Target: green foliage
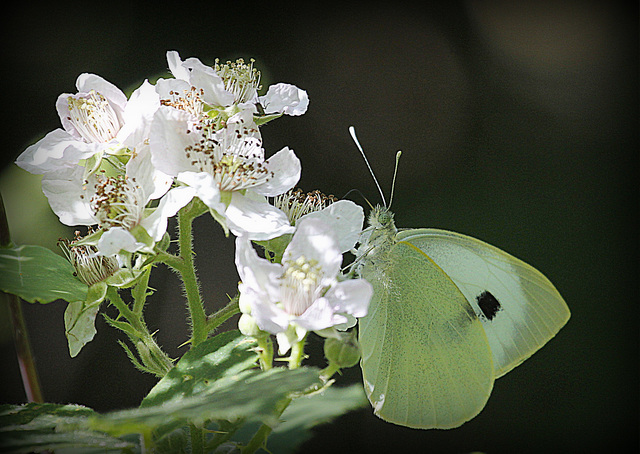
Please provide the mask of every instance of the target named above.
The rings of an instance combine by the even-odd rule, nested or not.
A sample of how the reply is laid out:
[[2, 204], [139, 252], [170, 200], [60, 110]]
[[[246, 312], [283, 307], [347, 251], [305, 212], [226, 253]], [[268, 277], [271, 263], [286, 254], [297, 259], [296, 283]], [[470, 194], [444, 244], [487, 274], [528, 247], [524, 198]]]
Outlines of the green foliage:
[[[281, 454], [295, 453], [297, 448], [313, 436], [312, 428], [318, 425], [329, 422], [333, 419], [352, 410], [368, 407], [368, 401], [361, 385], [357, 384], [342, 388], [331, 387], [320, 392], [297, 398], [285, 410], [281, 418], [282, 422], [275, 427], [267, 442], [267, 448], [270, 452]], [[242, 429], [238, 434], [238, 439], [248, 436], [254, 427], [250, 425]]]
[[88, 287], [74, 276], [74, 270], [71, 264], [64, 258], [43, 247], [37, 246], [24, 245], [16, 247], [0, 249], [0, 290], [9, 293], [14, 294], [31, 303], [38, 302], [44, 304], [60, 299], [70, 302], [82, 302], [86, 300]]
[[[132, 452], [152, 447], [158, 452], [191, 452], [189, 426], [206, 427], [208, 452], [230, 440], [247, 441], [262, 423], [276, 428], [268, 444], [277, 452], [289, 452], [311, 436], [310, 428], [366, 403], [361, 386], [339, 389], [330, 389], [304, 396], [303, 393], [320, 388], [319, 371], [314, 368], [302, 367], [297, 369], [275, 368], [265, 372], [255, 368], [255, 341], [234, 330], [209, 339], [187, 352], [175, 366], [151, 391], [138, 408], [100, 414], [88, 408], [76, 405], [30, 404], [19, 406], [7, 405], [0, 407], [0, 447], [3, 451], [22, 453], [50, 450], [63, 451], [68, 448], [79, 449], [86, 453], [94, 450]], [[281, 424], [275, 408], [293, 395], [299, 395], [284, 412]], [[246, 426], [232, 438], [242, 425]]]
[[77, 405], [67, 405], [30, 403], [22, 406], [4, 405], [0, 406], [0, 452], [23, 453], [51, 451], [62, 452], [65, 448], [83, 452], [132, 452], [134, 446], [131, 442], [88, 429], [87, 424], [88, 418], [96, 413], [92, 409]]

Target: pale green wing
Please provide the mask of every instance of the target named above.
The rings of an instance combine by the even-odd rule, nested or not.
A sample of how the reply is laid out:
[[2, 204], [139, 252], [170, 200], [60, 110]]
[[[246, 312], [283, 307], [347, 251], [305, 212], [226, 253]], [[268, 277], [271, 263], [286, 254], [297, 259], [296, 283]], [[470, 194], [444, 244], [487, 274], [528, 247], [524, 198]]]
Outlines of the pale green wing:
[[483, 327], [465, 298], [449, 278], [430, 258], [409, 243], [396, 243], [381, 259], [366, 263], [360, 273], [375, 287], [368, 315], [359, 321], [359, 338], [362, 349], [362, 367], [365, 390], [377, 416], [386, 421], [405, 426], [424, 429], [457, 427], [477, 415], [485, 405], [492, 389], [494, 376], [491, 353]]
[[554, 336], [569, 319], [570, 313], [566, 303], [551, 282], [533, 267], [495, 247], [476, 239], [452, 232], [434, 229], [405, 230], [398, 234], [398, 240], [406, 241], [416, 246], [435, 261], [450, 277], [467, 298], [485, 327], [492, 353], [496, 377], [503, 375], [524, 361]]

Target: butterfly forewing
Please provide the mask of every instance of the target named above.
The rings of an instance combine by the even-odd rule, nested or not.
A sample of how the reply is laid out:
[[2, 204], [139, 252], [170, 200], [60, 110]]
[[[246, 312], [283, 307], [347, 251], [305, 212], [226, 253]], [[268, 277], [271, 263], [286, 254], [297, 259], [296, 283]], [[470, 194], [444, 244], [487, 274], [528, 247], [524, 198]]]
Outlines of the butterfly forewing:
[[399, 242], [385, 250], [384, 256], [363, 266], [361, 273], [374, 286], [374, 296], [367, 316], [360, 320], [360, 341], [362, 348], [362, 367], [366, 393], [377, 415], [387, 421], [414, 428], [455, 428], [478, 414], [484, 406], [492, 389], [494, 376], [491, 354], [487, 338], [481, 323], [464, 296], [452, 281], [429, 257], [409, 243]]
[[554, 336], [568, 320], [570, 315], [567, 305], [550, 281], [536, 269], [499, 249], [476, 239], [452, 232], [434, 229], [405, 230], [398, 234], [398, 239], [408, 242], [421, 250], [446, 272], [470, 303], [485, 328], [493, 356], [496, 377], [503, 375], [524, 361]]

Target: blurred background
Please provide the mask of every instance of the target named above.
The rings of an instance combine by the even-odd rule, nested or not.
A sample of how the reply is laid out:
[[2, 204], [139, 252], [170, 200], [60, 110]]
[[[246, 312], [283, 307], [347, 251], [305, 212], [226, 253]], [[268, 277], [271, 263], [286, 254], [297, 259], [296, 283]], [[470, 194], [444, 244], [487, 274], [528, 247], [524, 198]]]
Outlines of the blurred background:
[[[255, 58], [264, 84], [290, 82], [308, 91], [311, 107], [303, 117], [285, 117], [262, 128], [266, 153], [274, 153], [286, 145], [295, 150], [304, 167], [299, 187], [342, 196], [356, 188], [373, 203], [381, 201], [374, 184], [347, 131], [353, 124], [386, 195], [390, 191], [395, 151], [402, 150], [393, 206], [399, 227], [438, 227], [474, 236], [499, 247], [537, 267], [553, 281], [571, 308], [572, 318], [555, 339], [525, 363], [497, 381], [486, 409], [473, 421], [451, 431], [419, 431], [394, 426], [377, 419], [367, 407], [319, 428], [301, 452], [515, 452], [593, 452], [638, 442], [638, 6], [636, 2], [496, 1], [440, 1], [418, 9], [381, 2], [310, 6], [239, 3], [109, 2], [60, 3], [22, 2], [2, 14], [3, 145], [0, 183], [15, 243], [41, 244], [58, 252], [55, 241], [71, 234], [48, 209], [37, 178], [10, 164], [20, 152], [60, 124], [54, 105], [60, 92], [75, 93], [75, 78], [84, 71], [98, 74], [129, 93], [145, 79], [165, 74], [167, 49], [212, 64], [215, 59]], [[102, 411], [135, 406], [154, 384], [154, 378], [135, 371], [117, 341], [123, 337], [98, 317], [96, 338], [74, 359], [69, 358], [63, 324], [64, 302], [40, 306], [23, 304], [46, 401], [79, 403]], [[208, 310], [213, 311], [234, 291], [238, 279], [233, 262], [234, 243], [205, 215], [195, 224], [195, 250]], [[157, 292], [147, 308], [148, 323], [170, 355], [177, 357], [186, 350], [178, 347], [188, 336], [184, 304], [176, 277], [160, 268], [151, 277]], [[19, 403], [25, 401], [4, 306], [0, 318], [1, 403]], [[339, 381], [343, 384], [360, 381], [359, 368], [352, 368]], [[321, 358], [322, 341], [312, 338], [309, 353]], [[363, 197], [353, 192], [348, 197], [366, 207]]]

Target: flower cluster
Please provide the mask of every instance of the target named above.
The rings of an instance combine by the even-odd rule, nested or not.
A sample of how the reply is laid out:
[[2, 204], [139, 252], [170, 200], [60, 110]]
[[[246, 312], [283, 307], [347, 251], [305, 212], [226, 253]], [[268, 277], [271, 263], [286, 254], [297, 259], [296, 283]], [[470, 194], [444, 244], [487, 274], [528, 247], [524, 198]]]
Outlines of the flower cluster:
[[[301, 162], [288, 146], [268, 156], [264, 148], [259, 126], [283, 115], [298, 116], [305, 113], [310, 102], [305, 91], [286, 83], [271, 85], [262, 96], [261, 75], [252, 62], [239, 60], [207, 66], [195, 57], [182, 60], [177, 51], [167, 52], [168, 67], [172, 77], [159, 79], [154, 85], [146, 80], [128, 97], [113, 84], [94, 74], [81, 74], [76, 81], [77, 93], [59, 95], [56, 106], [62, 126], [25, 150], [15, 163], [30, 173], [42, 175], [42, 187], [51, 207], [64, 225], [88, 227], [89, 235], [75, 240], [70, 258], [82, 278], [82, 264], [90, 264], [92, 276], [102, 276], [101, 264], [109, 264], [108, 276], [115, 265], [126, 268], [146, 263], [166, 245], [168, 220], [193, 201], [201, 204], [226, 231], [237, 237], [236, 265], [241, 278], [240, 303], [244, 316], [241, 325], [256, 323], [259, 331], [277, 334], [281, 351], [287, 351], [292, 342], [299, 341], [309, 330], [330, 333], [334, 326], [353, 326], [355, 318], [366, 314], [372, 288], [366, 281], [346, 279], [341, 273], [342, 253], [353, 248], [363, 225], [363, 210], [352, 202], [329, 199], [312, 192], [301, 204], [301, 194], [290, 192], [300, 179]], [[279, 238], [282, 247], [267, 260], [258, 256], [252, 242], [267, 242]]]

